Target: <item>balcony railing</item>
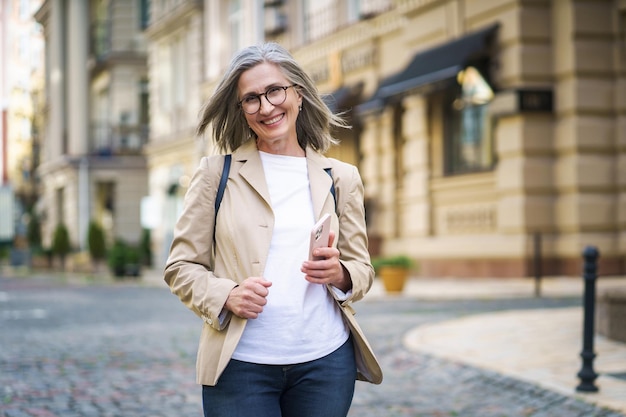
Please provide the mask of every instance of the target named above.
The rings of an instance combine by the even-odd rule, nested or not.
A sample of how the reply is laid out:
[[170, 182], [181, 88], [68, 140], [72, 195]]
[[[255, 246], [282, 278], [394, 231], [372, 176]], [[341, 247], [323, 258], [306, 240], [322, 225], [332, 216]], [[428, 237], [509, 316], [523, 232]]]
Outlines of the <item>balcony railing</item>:
[[96, 155], [107, 156], [140, 154], [148, 139], [149, 131], [148, 125], [114, 125], [103, 123], [92, 124], [92, 133], [89, 153]]
[[305, 17], [306, 39], [312, 41], [319, 39], [337, 30], [339, 23], [338, 18], [340, 10], [339, 9], [339, 2], [313, 11], [308, 11]]

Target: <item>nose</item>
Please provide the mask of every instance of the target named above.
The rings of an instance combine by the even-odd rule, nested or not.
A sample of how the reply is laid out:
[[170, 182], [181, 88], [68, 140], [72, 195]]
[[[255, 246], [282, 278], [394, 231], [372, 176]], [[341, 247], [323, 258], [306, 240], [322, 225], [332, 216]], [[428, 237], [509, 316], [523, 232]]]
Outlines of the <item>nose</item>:
[[270, 112], [274, 107], [268, 99], [266, 95], [263, 95], [260, 99], [260, 107], [259, 112], [262, 113], [267, 113], [268, 109]]

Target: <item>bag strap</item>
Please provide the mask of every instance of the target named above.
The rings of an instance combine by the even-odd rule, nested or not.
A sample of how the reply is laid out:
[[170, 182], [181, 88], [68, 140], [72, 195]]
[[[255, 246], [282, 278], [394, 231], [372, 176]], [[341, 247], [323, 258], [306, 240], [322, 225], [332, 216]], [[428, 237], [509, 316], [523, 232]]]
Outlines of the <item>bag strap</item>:
[[337, 209], [337, 201], [336, 197], [334, 180], [332, 174], [332, 168], [325, 168], [326, 173], [331, 177], [332, 183], [330, 191], [333, 197], [335, 205], [335, 212]]
[[[219, 210], [225, 189], [227, 184], [228, 178], [231, 162], [231, 154], [227, 154], [225, 157], [224, 164], [216, 197], [215, 202], [215, 219], [217, 219], [217, 214]], [[335, 206], [335, 211], [337, 208], [337, 203], [335, 187], [334, 181], [332, 176], [332, 172], [331, 168], [324, 168], [325, 172], [331, 177], [332, 183], [330, 190], [334, 200]], [[213, 241], [215, 245], [215, 226], [214, 224], [213, 235]]]
[[[218, 213], [226, 186], [230, 169], [232, 155], [230, 154], [225, 155], [224, 164], [220, 181], [215, 201], [215, 219], [217, 219], [217, 213]], [[215, 245], [215, 225], [214, 223], [213, 236], [213, 242]]]

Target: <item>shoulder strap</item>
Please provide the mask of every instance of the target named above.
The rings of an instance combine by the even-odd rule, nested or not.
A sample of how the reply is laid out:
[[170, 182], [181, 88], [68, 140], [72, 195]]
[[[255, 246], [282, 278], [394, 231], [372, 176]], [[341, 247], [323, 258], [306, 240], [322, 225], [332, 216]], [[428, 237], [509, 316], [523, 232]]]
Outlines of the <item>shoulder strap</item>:
[[337, 202], [335, 190], [334, 180], [332, 174], [332, 169], [330, 168], [325, 168], [326, 173], [331, 177], [332, 183], [330, 191], [333, 197], [335, 204], [335, 212], [337, 209]]
[[[228, 178], [231, 162], [231, 154], [225, 155], [224, 164], [221, 177], [216, 196], [215, 203], [215, 219], [217, 219], [217, 214], [219, 210]], [[215, 244], [215, 226], [214, 224], [213, 235], [213, 241]]]
[[[226, 186], [231, 162], [231, 155], [225, 155], [224, 165], [215, 201], [215, 219], [217, 219], [217, 213], [218, 213]], [[326, 173], [331, 177], [332, 183], [330, 191], [333, 197], [335, 204], [335, 209], [336, 211], [337, 204], [335, 188], [334, 181], [332, 174], [331, 168], [325, 168]], [[215, 226], [214, 224], [213, 235], [213, 240], [215, 243]]]

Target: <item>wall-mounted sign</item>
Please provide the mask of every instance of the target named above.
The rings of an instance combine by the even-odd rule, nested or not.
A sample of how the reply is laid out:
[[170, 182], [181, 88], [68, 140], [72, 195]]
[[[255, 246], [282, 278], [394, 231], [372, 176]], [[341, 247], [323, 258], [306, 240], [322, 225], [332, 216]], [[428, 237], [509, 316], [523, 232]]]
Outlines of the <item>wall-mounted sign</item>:
[[518, 110], [521, 112], [553, 112], [553, 94], [552, 90], [519, 89], [521, 90], [517, 90], [518, 106]]

